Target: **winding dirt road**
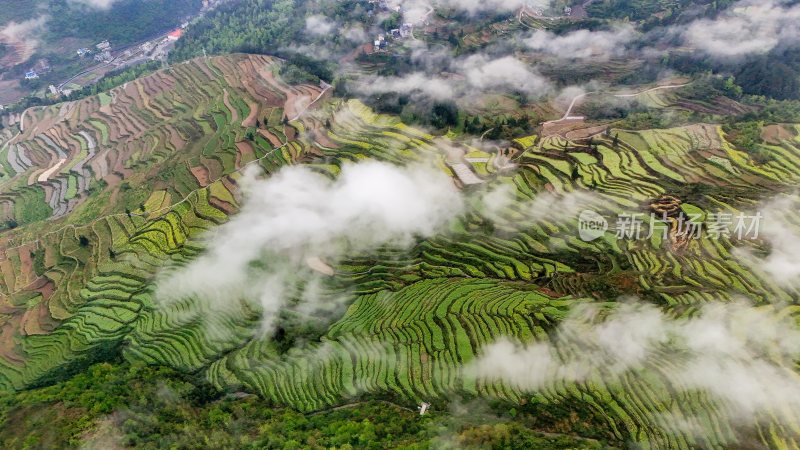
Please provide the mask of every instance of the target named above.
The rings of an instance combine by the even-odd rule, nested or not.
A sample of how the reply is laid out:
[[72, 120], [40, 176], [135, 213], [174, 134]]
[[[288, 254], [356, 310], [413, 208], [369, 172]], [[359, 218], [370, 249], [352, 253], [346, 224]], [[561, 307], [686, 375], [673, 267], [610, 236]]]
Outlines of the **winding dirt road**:
[[[580, 94], [574, 97], [563, 116], [559, 119], [545, 122], [547, 124], [560, 122], [568, 119], [571, 115], [571, 113], [577, 102], [581, 99], [591, 95], [601, 94], [605, 91], [594, 91]], [[634, 93], [624, 94], [612, 94], [613, 97], [622, 98], [629, 98], [655, 91], [666, 89], [673, 89], [686, 86], [691, 83], [689, 82], [681, 84], [659, 86]]]

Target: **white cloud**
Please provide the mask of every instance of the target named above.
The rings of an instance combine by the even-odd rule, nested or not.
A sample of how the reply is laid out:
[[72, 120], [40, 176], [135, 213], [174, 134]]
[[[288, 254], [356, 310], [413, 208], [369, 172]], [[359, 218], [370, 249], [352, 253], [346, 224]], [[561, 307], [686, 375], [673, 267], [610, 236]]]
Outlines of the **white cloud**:
[[[800, 332], [793, 322], [769, 307], [757, 308], [741, 302], [730, 304], [716, 303], [703, 307], [698, 315], [676, 319], [649, 305], [624, 303], [606, 315], [591, 307], [580, 309], [562, 323], [551, 342], [536, 342], [523, 345], [504, 339], [485, 347], [481, 356], [467, 368], [467, 373], [488, 380], [501, 381], [524, 391], [538, 391], [565, 382], [588, 382], [611, 385], [624, 373], [633, 373], [657, 379], [679, 391], [704, 390], [726, 405], [731, 420], [744, 424], [752, 424], [770, 415], [789, 422], [800, 412], [800, 378], [793, 370], [795, 360], [800, 357]], [[651, 364], [660, 368], [657, 372], [648, 369]]]
[[191, 297], [204, 301], [213, 311], [237, 313], [239, 302], [261, 306], [265, 331], [271, 329], [277, 315], [290, 299], [305, 298], [306, 310], [313, 310], [319, 300], [314, 283], [315, 277], [304, 263], [310, 258], [319, 258], [328, 263], [334, 263], [342, 256], [371, 250], [384, 245], [400, 247], [412, 244], [418, 236], [432, 236], [462, 212], [464, 202], [452, 179], [441, 172], [427, 167], [402, 168], [379, 162], [366, 162], [344, 166], [337, 180], [331, 180], [305, 167], [288, 167], [262, 182], [250, 171], [241, 182], [245, 198], [243, 210], [218, 230], [205, 253], [178, 272], [162, 274], [155, 297], [167, 304]]
[[530, 227], [537, 223], [545, 222], [556, 225], [574, 223], [582, 210], [598, 206], [602, 201], [592, 193], [584, 191], [578, 191], [563, 193], [538, 192], [531, 200], [520, 196], [518, 190], [513, 184], [506, 183], [492, 187], [480, 194], [481, 214], [488, 219], [507, 230]]
[[321, 15], [314, 15], [306, 17], [306, 31], [311, 34], [318, 36], [328, 35], [335, 27], [337, 25], [335, 23], [326, 17]]
[[610, 58], [624, 55], [628, 43], [634, 38], [635, 32], [632, 26], [624, 25], [613, 31], [593, 31], [582, 29], [563, 35], [556, 35], [550, 31], [538, 30], [525, 40], [525, 44], [532, 49], [545, 52], [566, 59], [581, 59], [590, 58], [606, 60]]
[[539, 74], [534, 72], [524, 63], [515, 57], [509, 56], [493, 59], [480, 54], [471, 56], [457, 64], [471, 86], [482, 90], [503, 88], [521, 91], [535, 97], [540, 97], [552, 90], [548, 80]]
[[715, 19], [700, 19], [689, 24], [681, 33], [685, 43], [711, 56], [721, 58], [736, 58], [751, 54], [765, 53], [782, 44], [796, 43], [800, 38], [800, 5], [785, 6], [779, 1], [766, 0], [768, 1], [744, 1], [738, 3]]
[[[482, 93], [493, 91], [507, 92], [512, 91], [522, 92], [532, 98], [538, 98], [551, 92], [552, 86], [548, 80], [518, 59], [511, 56], [492, 59], [484, 55], [473, 55], [467, 58], [453, 61], [441, 60], [439, 55], [431, 55], [432, 61], [425, 60], [427, 65], [439, 64], [441, 72], [447, 64], [452, 72], [447, 78], [441, 75], [429, 75], [423, 72], [416, 72], [400, 77], [365, 77], [357, 81], [356, 89], [363, 94], [373, 94], [387, 92], [396, 92], [421, 95], [438, 100], [462, 98], [474, 99]], [[425, 52], [418, 52], [415, 57], [423, 60]]]
[[415, 72], [413, 73], [399, 77], [365, 77], [359, 80], [357, 86], [357, 90], [364, 94], [374, 94], [390, 92], [395, 92], [407, 94], [422, 94], [423, 96], [438, 100], [452, 99], [456, 94], [456, 89], [452, 81], [439, 76], [430, 76], [422, 72]]
[[106, 10], [110, 8], [118, 0], [69, 0], [69, 3], [75, 5], [79, 5], [101, 10]]
[[760, 212], [763, 217], [758, 224], [758, 231], [761, 237], [771, 245], [770, 253], [765, 257], [757, 257], [752, 252], [739, 248], [733, 252], [745, 262], [757, 270], [762, 271], [781, 287], [788, 288], [800, 289], [800, 212], [800, 197], [795, 196], [774, 199], [766, 204]]
[[342, 34], [345, 38], [352, 42], [361, 43], [368, 42], [369, 36], [365, 30], [360, 26], [351, 26], [344, 30]]
[[518, 10], [524, 6], [533, 6], [544, 10], [550, 6], [550, 1], [546, 0], [535, 1], [527, 0], [435, 0], [431, 2], [436, 8], [449, 8], [461, 10], [473, 14], [484, 12], [493, 12], [504, 13]]
[[26, 62], [39, 46], [41, 42], [41, 35], [46, 31], [45, 26], [49, 18], [46, 16], [39, 16], [39, 17], [20, 22], [11, 21], [0, 29], [0, 41], [4, 42], [12, 46], [17, 47], [20, 54], [20, 58], [16, 63]]

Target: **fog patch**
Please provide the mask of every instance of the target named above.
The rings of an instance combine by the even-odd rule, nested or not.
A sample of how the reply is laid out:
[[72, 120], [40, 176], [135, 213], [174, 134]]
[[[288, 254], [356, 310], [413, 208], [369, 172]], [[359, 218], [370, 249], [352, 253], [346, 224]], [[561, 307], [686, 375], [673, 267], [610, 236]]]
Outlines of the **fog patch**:
[[452, 81], [439, 76], [430, 76], [422, 72], [416, 72], [403, 76], [385, 77], [364, 77], [357, 82], [356, 89], [359, 93], [368, 95], [395, 92], [413, 95], [418, 95], [436, 100], [446, 100], [453, 99], [456, 95], [456, 87]]
[[321, 15], [313, 15], [307, 17], [305, 27], [307, 32], [316, 36], [322, 36], [327, 35], [336, 27], [335, 23], [326, 17]]
[[46, 24], [49, 18], [46, 14], [38, 17], [20, 22], [11, 21], [4, 25], [0, 30], [0, 41], [17, 48], [20, 55], [15, 63], [23, 63], [29, 59], [35, 52], [41, 44], [41, 40], [40, 36], [46, 32]]
[[516, 11], [524, 7], [531, 7], [544, 10], [550, 7], [551, 2], [547, 0], [537, 0], [533, 1], [527, 0], [433, 0], [429, 3], [438, 8], [448, 8], [463, 11], [471, 15], [488, 12], [505, 13]]
[[635, 31], [632, 25], [623, 25], [612, 31], [593, 31], [582, 29], [562, 35], [557, 35], [551, 32], [543, 30], [536, 31], [524, 41], [527, 47], [553, 55], [563, 59], [582, 59], [591, 58], [601, 60], [607, 60], [611, 58], [623, 56], [626, 51], [626, 45], [632, 41], [635, 36]]
[[[466, 368], [466, 373], [486, 381], [499, 381], [525, 392], [541, 391], [562, 383], [590, 383], [611, 386], [626, 374], [651, 377], [679, 392], [704, 391], [726, 407], [732, 420], [745, 425], [776, 417], [789, 423], [800, 410], [800, 379], [794, 370], [794, 361], [800, 357], [800, 332], [795, 324], [771, 306], [755, 307], [744, 301], [733, 303], [715, 303], [700, 308], [699, 313], [691, 317], [676, 318], [651, 305], [628, 302], [619, 305], [611, 311], [595, 306], [580, 306], [556, 329], [550, 341], [522, 343], [505, 338], [484, 347], [482, 355]], [[659, 418], [669, 422], [668, 414]]]
[[550, 91], [551, 86], [548, 80], [528, 67], [525, 63], [512, 56], [507, 56], [491, 60], [488, 56], [478, 54], [471, 56], [460, 62], [458, 66], [466, 78], [470, 87], [482, 90], [489, 90], [502, 88], [521, 91], [532, 97], [541, 97]]
[[527, 98], [540, 98], [550, 93], [553, 88], [550, 81], [525, 63], [512, 56], [493, 58], [487, 55], [479, 54], [456, 60], [449, 60], [441, 53], [428, 54], [423, 50], [418, 50], [411, 56], [431, 68], [431, 72], [417, 71], [406, 75], [389, 77], [379, 76], [363, 77], [355, 82], [355, 91], [360, 94], [371, 95], [386, 93], [399, 93], [441, 101], [446, 100], [467, 99], [474, 100], [482, 94], [490, 92], [515, 92], [524, 94]]
[[508, 231], [527, 229], [537, 224], [548, 223], [556, 226], [577, 223], [577, 218], [582, 210], [596, 207], [600, 205], [602, 201], [596, 194], [584, 191], [578, 191], [562, 193], [540, 192], [531, 198], [524, 197], [513, 184], [504, 183], [490, 187], [478, 196], [481, 205], [481, 214], [496, 226]]
[[364, 28], [358, 25], [357, 25], [346, 28], [341, 35], [351, 42], [356, 43], [361, 43], [365, 42], [369, 40], [369, 35], [364, 29]]
[[800, 212], [800, 196], [794, 195], [774, 199], [767, 203], [760, 212], [763, 217], [759, 223], [758, 235], [770, 245], [769, 253], [762, 257], [745, 248], [735, 248], [734, 254], [749, 266], [766, 274], [770, 279], [783, 288], [800, 289]]
[[298, 311], [329, 310], [342, 300], [319, 294], [321, 280], [327, 276], [314, 272], [305, 261], [316, 257], [328, 264], [333, 264], [346, 255], [368, 252], [384, 246], [404, 248], [445, 229], [450, 222], [463, 212], [464, 202], [450, 177], [428, 166], [400, 167], [378, 162], [344, 165], [338, 178], [333, 180], [302, 166], [285, 168], [268, 179], [260, 180], [254, 171], [248, 171], [241, 181], [244, 202], [241, 211], [216, 231], [205, 253], [184, 267], [170, 273], [164, 271], [157, 284], [156, 299], [167, 306], [188, 298], [200, 299], [210, 313], [236, 311], [242, 308], [260, 311], [264, 333], [273, 330], [280, 311], [290, 303]]
[[95, 9], [102, 10], [106, 10], [110, 9], [117, 0], [68, 0], [68, 3], [72, 5], [84, 6]]
[[721, 59], [736, 59], [753, 54], [764, 54], [779, 46], [795, 44], [800, 38], [800, 4], [785, 5], [784, 2], [767, 0], [768, 1], [742, 1], [722, 13], [715, 19], [701, 19], [693, 22], [681, 30], [681, 36], [685, 43], [713, 57]]

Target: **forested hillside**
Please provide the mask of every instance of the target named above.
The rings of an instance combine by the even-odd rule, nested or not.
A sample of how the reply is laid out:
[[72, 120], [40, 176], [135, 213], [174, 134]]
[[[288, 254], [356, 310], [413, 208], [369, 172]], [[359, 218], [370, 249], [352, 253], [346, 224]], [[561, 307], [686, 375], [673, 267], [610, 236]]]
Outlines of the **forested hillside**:
[[52, 41], [69, 38], [86, 39], [92, 42], [108, 40], [119, 47], [138, 42], [172, 27], [179, 25], [183, 19], [197, 12], [202, 4], [202, 0], [120, 0], [113, 3], [111, 8], [104, 10], [76, 7], [74, 2], [67, 0], [50, 0], [47, 6], [47, 13], [50, 17], [46, 39]]

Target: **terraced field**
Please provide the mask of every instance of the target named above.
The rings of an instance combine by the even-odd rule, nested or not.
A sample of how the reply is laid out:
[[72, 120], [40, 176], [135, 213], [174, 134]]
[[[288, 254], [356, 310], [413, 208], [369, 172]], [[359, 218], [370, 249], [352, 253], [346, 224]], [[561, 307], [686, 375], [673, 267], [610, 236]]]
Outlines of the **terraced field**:
[[[2, 161], [6, 169], [0, 196], [5, 223], [17, 225], [0, 236], [0, 300], [3, 306], [3, 353], [8, 363], [3, 385], [19, 387], [37, 383], [50, 370], [105, 343], [108, 336], [121, 337], [142, 308], [140, 295], [164, 260], [181, 249], [186, 238], [222, 222], [236, 208], [235, 181], [237, 170], [256, 162], [268, 171], [302, 157], [306, 147], [294, 138], [298, 130], [283, 123], [284, 114], [296, 115], [322, 91], [316, 86], [287, 86], [276, 77], [278, 61], [269, 57], [241, 56], [192, 61], [111, 90], [105, 103], [98, 97], [27, 111], [27, 127], [3, 145]], [[89, 334], [81, 338], [68, 333], [67, 329]], [[61, 353], [65, 359], [52, 358]]]
[[[586, 382], [554, 383], [534, 392], [478, 377], [464, 370], [484, 346], [505, 335], [522, 341], [544, 341], [575, 304], [595, 303], [609, 308], [618, 295], [635, 295], [675, 317], [691, 315], [705, 303], [746, 296], [760, 303], [782, 301], [785, 315], [795, 316], [799, 292], [770, 283], [767, 276], [734, 256], [734, 246], [763, 252], [766, 243], [729, 237], [686, 239], [674, 232], [671, 219], [660, 223], [669, 233], [635, 241], [616, 240], [614, 226], [601, 238], [588, 243], [577, 237], [576, 214], [588, 206], [611, 220], [622, 212], [647, 214], [659, 210], [736, 214], [755, 210], [761, 201], [778, 193], [791, 193], [800, 181], [800, 127], [784, 124], [777, 141], [764, 145], [774, 157], [763, 164], [728, 142], [720, 126], [704, 124], [674, 129], [642, 131], [612, 130], [586, 141], [521, 135], [510, 148], [489, 152], [425, 133], [388, 116], [375, 114], [358, 101], [323, 98], [305, 109], [322, 92], [315, 86], [287, 86], [276, 77], [278, 61], [264, 57], [239, 55], [190, 62], [110, 91], [110, 104], [98, 98], [29, 111], [24, 131], [6, 144], [1, 159], [7, 174], [0, 189], [1, 213], [19, 226], [0, 235], [2, 331], [0, 346], [0, 387], [19, 390], [56, 379], [92, 360], [120, 350], [128, 360], [167, 365], [203, 376], [220, 389], [251, 391], [279, 403], [310, 412], [368, 394], [389, 396], [399, 402], [432, 401], [438, 408], [455, 396], [492, 398], [511, 404], [585, 413], [604, 425], [608, 439], [659, 448], [748, 446], [721, 403], [664, 377], [658, 362], [621, 378], [599, 373]], [[492, 209], [473, 196], [469, 211], [447, 234], [418, 242], [410, 252], [382, 251], [337, 263], [320, 290], [331, 298], [346, 289], [352, 296], [349, 307], [310, 344], [285, 349], [260, 331], [258, 310], [214, 317], [204, 303], [190, 299], [158, 307], [153, 298], [153, 278], [162, 267], [180, 267], [204, 250], [208, 232], [239, 210], [238, 170], [252, 162], [271, 172], [290, 164], [303, 164], [335, 177], [343, 164], [370, 158], [400, 164], [431, 160], [468, 193], [502, 186], [514, 193], [515, 202]], [[799, 432], [769, 419], [745, 437], [773, 447], [797, 448]], [[677, 412], [702, 424], [704, 433], [663, 425], [663, 414]], [[472, 175], [456, 174], [456, 164]]]

